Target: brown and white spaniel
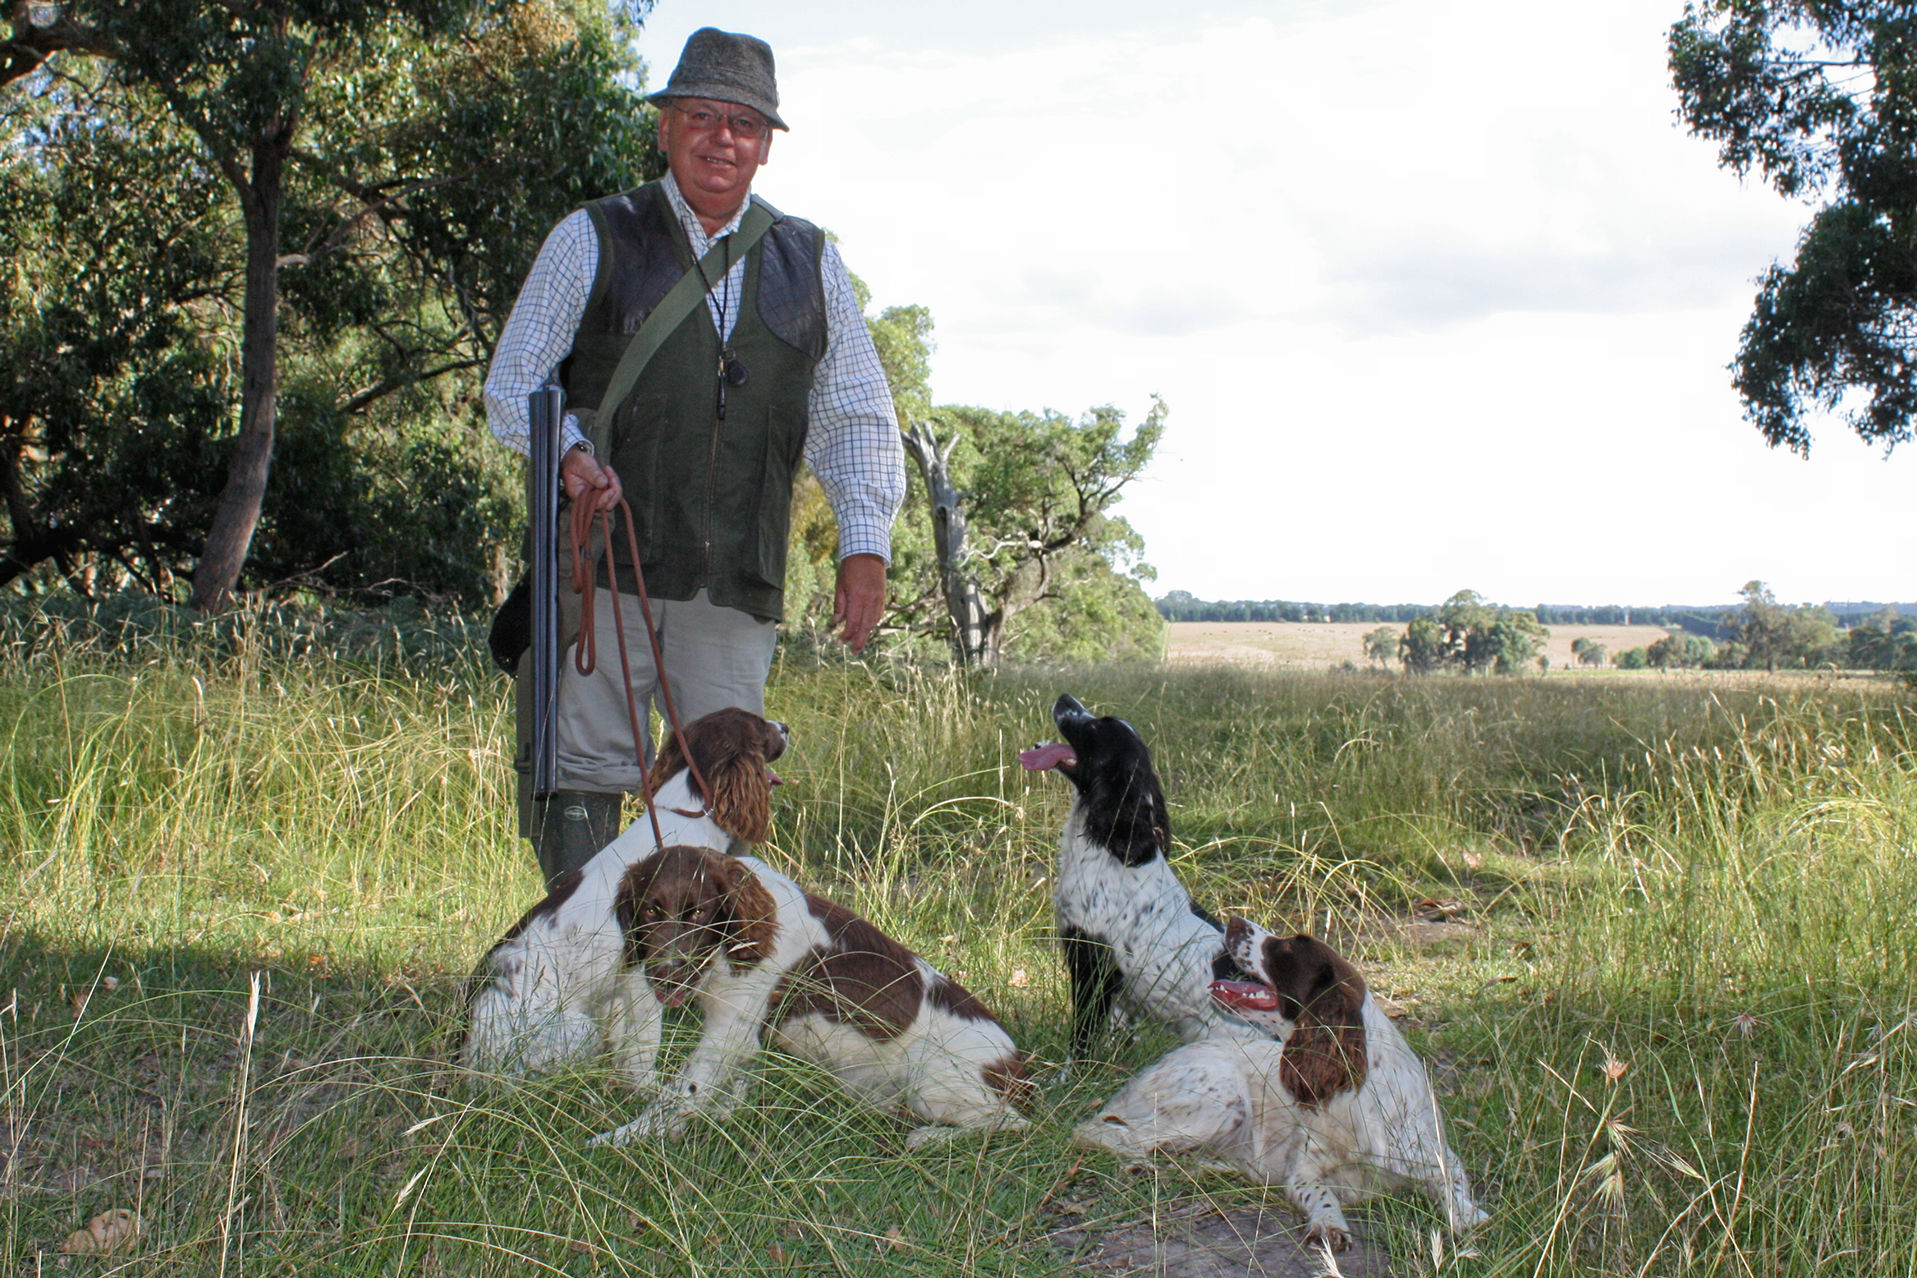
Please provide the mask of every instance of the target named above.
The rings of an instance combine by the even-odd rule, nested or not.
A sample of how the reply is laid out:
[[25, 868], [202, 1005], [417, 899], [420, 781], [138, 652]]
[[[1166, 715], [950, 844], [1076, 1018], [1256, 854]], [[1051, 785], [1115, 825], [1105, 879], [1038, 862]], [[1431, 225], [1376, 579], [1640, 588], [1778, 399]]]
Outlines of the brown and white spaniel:
[[[626, 1000], [625, 934], [616, 913], [617, 895], [630, 867], [659, 850], [650, 817], [640, 817], [582, 868], [559, 877], [545, 898], [523, 915], [482, 960], [468, 999], [468, 1027], [460, 1054], [461, 1063], [476, 1072], [514, 1076], [544, 1073], [582, 1061], [609, 1039], [607, 1021]], [[770, 790], [778, 780], [768, 767], [789, 744], [786, 725], [735, 707], [703, 716], [669, 738], [649, 773], [649, 800], [658, 817], [663, 844], [723, 848], [765, 840], [770, 820]], [[712, 792], [702, 793], [686, 763], [689, 754]]]
[[909, 1113], [927, 1124], [907, 1135], [914, 1148], [960, 1129], [1017, 1127], [1025, 1121], [1011, 1108], [1030, 1090], [1013, 1039], [974, 996], [869, 922], [801, 887], [756, 858], [726, 856], [705, 847], [668, 847], [632, 866], [618, 888], [616, 908], [624, 937], [622, 1000], [611, 1023], [615, 1057], [633, 1081], [649, 1081], [658, 1050], [664, 1007], [695, 1000], [703, 1016], [702, 1035], [683, 1065], [636, 1119], [591, 1141], [604, 1146], [681, 1134], [696, 1115], [721, 1116], [738, 1103], [745, 1064], [767, 1033], [774, 1046], [829, 1070], [850, 1093], [881, 1108]]
[[1371, 996], [1357, 970], [1323, 943], [1304, 934], [1282, 939], [1241, 918], [1231, 918], [1226, 939], [1235, 961], [1254, 981], [1216, 981], [1212, 995], [1231, 1013], [1270, 1032], [1264, 1040], [1206, 1038], [1174, 1050], [1127, 1084], [1097, 1115], [1074, 1130], [1074, 1142], [1140, 1158], [1153, 1152], [1198, 1154], [1279, 1187], [1306, 1216], [1307, 1236], [1337, 1251], [1347, 1247], [1351, 1230], [1340, 1208], [1369, 1191], [1407, 1185], [1423, 1190], [1445, 1209], [1453, 1231], [1468, 1229], [1488, 1218], [1473, 1200], [1465, 1171], [1445, 1139], [1437, 1104], [1423, 1065]]

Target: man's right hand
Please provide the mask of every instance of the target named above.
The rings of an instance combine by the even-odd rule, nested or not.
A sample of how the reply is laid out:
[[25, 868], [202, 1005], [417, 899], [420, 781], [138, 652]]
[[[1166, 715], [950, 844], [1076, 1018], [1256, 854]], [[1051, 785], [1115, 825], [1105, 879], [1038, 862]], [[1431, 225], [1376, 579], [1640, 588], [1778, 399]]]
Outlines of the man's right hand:
[[608, 511], [615, 510], [623, 495], [623, 487], [615, 471], [608, 465], [602, 465], [594, 455], [582, 446], [566, 451], [560, 466], [562, 483], [569, 498], [576, 503], [590, 498], [594, 511]]

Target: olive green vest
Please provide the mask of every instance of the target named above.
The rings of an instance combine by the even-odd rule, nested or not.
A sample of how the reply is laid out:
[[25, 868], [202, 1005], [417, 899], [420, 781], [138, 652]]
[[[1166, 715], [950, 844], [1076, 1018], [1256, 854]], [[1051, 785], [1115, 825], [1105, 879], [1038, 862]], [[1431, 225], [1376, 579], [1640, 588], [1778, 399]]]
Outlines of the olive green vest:
[[[747, 254], [738, 319], [725, 351], [745, 370], [745, 384], [725, 386], [723, 416], [719, 415], [721, 343], [709, 308], [699, 304], [669, 335], [608, 421], [591, 420], [627, 344], [655, 306], [695, 261], [661, 184], [651, 183], [588, 206], [599, 240], [600, 265], [569, 357], [560, 373], [570, 405], [599, 452], [617, 470], [631, 508], [648, 594], [683, 601], [704, 587], [711, 602], [770, 620], [781, 616], [791, 490], [807, 435], [809, 395], [827, 337], [821, 267], [825, 236], [812, 224], [771, 210], [775, 223]], [[629, 555], [622, 530], [615, 530], [613, 553], [625, 588]], [[712, 286], [726, 287], [715, 271]]]

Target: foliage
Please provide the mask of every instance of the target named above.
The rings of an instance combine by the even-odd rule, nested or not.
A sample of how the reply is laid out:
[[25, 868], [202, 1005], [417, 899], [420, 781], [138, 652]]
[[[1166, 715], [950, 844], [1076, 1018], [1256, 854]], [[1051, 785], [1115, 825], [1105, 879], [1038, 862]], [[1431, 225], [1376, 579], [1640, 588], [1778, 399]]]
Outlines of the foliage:
[[1716, 646], [1709, 638], [1682, 633], [1671, 633], [1645, 647], [1646, 662], [1650, 667], [1660, 669], [1694, 669], [1710, 664], [1716, 655]]
[[1875, 617], [1851, 627], [1846, 634], [1848, 663], [1852, 668], [1909, 671], [1917, 671], [1917, 619], [1900, 616], [1895, 609], [1887, 607]]
[[1581, 665], [1595, 667], [1602, 666], [1605, 662], [1607, 654], [1606, 644], [1587, 636], [1581, 636], [1573, 640], [1571, 647], [1572, 653]]
[[[83, 588], [130, 579], [164, 592], [199, 559], [223, 495], [221, 468], [265, 438], [278, 480], [258, 456], [259, 516], [244, 579], [250, 586], [298, 578], [323, 588], [419, 590], [481, 600], [500, 592], [516, 542], [517, 466], [484, 432], [476, 386], [500, 324], [544, 230], [571, 206], [657, 171], [628, 40], [633, 4], [615, 22], [591, 5], [392, 3], [306, 11], [181, 0], [156, 6], [65, 5], [62, 21], [88, 37], [0, 97], [0, 203], [25, 265], [0, 278], [0, 430], [7, 487], [7, 580], [53, 568]], [[269, 210], [283, 234], [268, 281], [242, 288]], [[268, 131], [285, 164], [278, 174], [254, 173], [249, 129]], [[278, 396], [248, 401], [242, 372], [270, 354]], [[262, 317], [277, 324], [259, 345]]]
[[1380, 666], [1388, 666], [1399, 653], [1399, 634], [1387, 626], [1381, 626], [1366, 633], [1362, 638], [1363, 651], [1368, 660]]
[[[989, 648], [1012, 655], [1027, 653], [1084, 660], [1126, 650], [1156, 656], [1164, 630], [1141, 586], [1154, 572], [1143, 559], [1143, 540], [1125, 519], [1109, 512], [1121, 492], [1147, 465], [1164, 430], [1165, 406], [1157, 400], [1144, 420], [1127, 434], [1124, 413], [1110, 406], [1095, 408], [1075, 420], [1058, 413], [1005, 412], [952, 406], [937, 412], [938, 425], [961, 438], [950, 463], [967, 503], [968, 557], [963, 567], [975, 578], [985, 598]], [[943, 635], [942, 594], [935, 578], [901, 582], [899, 611], [924, 635]], [[1121, 620], [1124, 630], [1104, 630], [1100, 625]]]
[[1917, 14], [1905, 0], [1692, 0], [1669, 34], [1670, 65], [1681, 114], [1694, 133], [1719, 143], [1720, 162], [1741, 176], [1757, 171], [1783, 195], [1822, 201], [1805, 230], [1790, 268], [1774, 265], [1765, 273], [1732, 370], [1748, 416], [1771, 443], [1808, 453], [1814, 414], [1842, 410], [1859, 436], [1891, 447], [1910, 439], [1917, 402], [1917, 125]]
[[1447, 667], [1469, 672], [1515, 673], [1534, 663], [1549, 632], [1539, 624], [1533, 612], [1495, 606], [1474, 591], [1463, 589], [1438, 606], [1431, 617], [1411, 621], [1399, 643], [1399, 655], [1409, 673], [1426, 673]]
[[1738, 638], [1745, 651], [1745, 664], [1770, 670], [1795, 667], [1806, 668], [1835, 662], [1844, 653], [1835, 621], [1825, 608], [1807, 604], [1793, 609], [1779, 605], [1767, 585], [1759, 580], [1748, 581], [1740, 593], [1745, 601]]
[[1446, 652], [1445, 632], [1438, 622], [1430, 618], [1421, 617], [1413, 620], [1407, 625], [1399, 644], [1399, 654], [1407, 673], [1426, 674], [1440, 669], [1444, 664]]
[[1616, 668], [1623, 670], [1634, 670], [1650, 668], [1647, 648], [1639, 646], [1631, 648], [1618, 653], [1613, 659]]

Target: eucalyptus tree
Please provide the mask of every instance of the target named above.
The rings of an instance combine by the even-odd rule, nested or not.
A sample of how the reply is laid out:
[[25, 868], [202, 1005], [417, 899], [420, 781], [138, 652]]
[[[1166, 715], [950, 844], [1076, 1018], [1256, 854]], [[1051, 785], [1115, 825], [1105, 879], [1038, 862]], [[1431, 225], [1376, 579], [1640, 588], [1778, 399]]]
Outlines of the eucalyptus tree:
[[[44, 219], [18, 224], [34, 241], [9, 287], [6, 364], [39, 370], [40, 399], [8, 399], [10, 573], [72, 548], [143, 567], [149, 581], [183, 569], [182, 550], [198, 548], [191, 599], [209, 610], [229, 598], [260, 535], [274, 572], [309, 571], [357, 555], [362, 577], [397, 558], [430, 576], [480, 540], [503, 541], [504, 480], [485, 477], [484, 452], [473, 446], [479, 373], [522, 273], [546, 228], [570, 206], [645, 178], [656, 168], [628, 35], [642, 6], [601, 7], [457, 0], [144, 0], [16, 5], [0, 62], [6, 198], [15, 207], [49, 191], [78, 207], [96, 189], [103, 203], [82, 222]], [[123, 488], [127, 450], [165, 453], [170, 494], [115, 522], [74, 506], [76, 487]], [[148, 308], [178, 312], [173, 320], [128, 318], [114, 288], [74, 289], [71, 264], [91, 257], [97, 271], [170, 286], [142, 294]], [[27, 316], [50, 299], [107, 330], [139, 328], [146, 342], [76, 344]], [[170, 272], [140, 246], [188, 241], [205, 250]], [[145, 417], [119, 411], [132, 388], [173, 388]], [[267, 480], [274, 465], [296, 467], [282, 501], [272, 502]], [[387, 476], [394, 466], [432, 477], [410, 487]]]
[[1772, 445], [1808, 453], [1811, 421], [1820, 411], [1841, 412], [1861, 437], [1891, 447], [1910, 439], [1917, 412], [1917, 9], [1907, 0], [1710, 0], [1690, 3], [1669, 34], [1670, 66], [1682, 116], [1694, 133], [1719, 143], [1720, 162], [1742, 177], [1756, 172], [1781, 194], [1816, 205], [1789, 267], [1774, 264], [1766, 271], [1732, 368], [1748, 416]]

